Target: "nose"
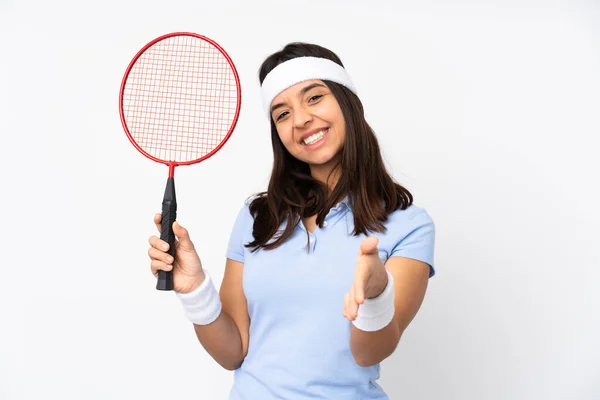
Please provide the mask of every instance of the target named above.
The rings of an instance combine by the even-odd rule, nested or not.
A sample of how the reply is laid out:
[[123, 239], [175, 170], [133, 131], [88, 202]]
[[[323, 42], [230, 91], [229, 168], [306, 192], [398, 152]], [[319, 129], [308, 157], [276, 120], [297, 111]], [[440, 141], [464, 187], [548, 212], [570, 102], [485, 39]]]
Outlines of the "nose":
[[303, 107], [298, 107], [294, 112], [293, 114], [294, 126], [300, 128], [304, 127], [308, 123], [312, 121], [312, 115]]

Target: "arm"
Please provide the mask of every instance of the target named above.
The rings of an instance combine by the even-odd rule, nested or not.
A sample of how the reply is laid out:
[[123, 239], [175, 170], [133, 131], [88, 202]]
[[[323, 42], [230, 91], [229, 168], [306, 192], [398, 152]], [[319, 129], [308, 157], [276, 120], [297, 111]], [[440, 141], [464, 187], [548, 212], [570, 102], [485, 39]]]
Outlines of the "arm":
[[243, 291], [242, 280], [243, 263], [229, 259], [227, 259], [225, 272], [220, 291], [220, 297], [222, 305], [222, 310], [218, 318], [213, 322], [207, 325], [194, 325], [196, 336], [206, 351], [225, 369], [232, 370], [239, 368], [247, 354], [249, 338], [249, 319], [246, 299]]
[[394, 302], [395, 310], [394, 317], [390, 323], [381, 330], [370, 332], [359, 330], [353, 324], [351, 328], [350, 348], [356, 362], [361, 366], [369, 366], [377, 364], [392, 354], [396, 348], [403, 333], [415, 316], [421, 306], [427, 287], [429, 276], [429, 265], [420, 261], [403, 257], [395, 256], [389, 258], [385, 265], [386, 269], [391, 273], [394, 279]]

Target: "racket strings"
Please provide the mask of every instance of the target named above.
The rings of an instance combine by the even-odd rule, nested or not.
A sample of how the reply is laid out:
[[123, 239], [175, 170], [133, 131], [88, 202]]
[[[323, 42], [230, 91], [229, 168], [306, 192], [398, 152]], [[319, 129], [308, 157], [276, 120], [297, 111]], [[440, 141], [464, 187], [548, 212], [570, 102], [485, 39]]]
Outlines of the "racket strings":
[[228, 61], [219, 50], [210, 43], [192, 36], [175, 36], [156, 43], [142, 53], [130, 70], [123, 94], [123, 110], [125, 119], [132, 137], [139, 146], [150, 155], [165, 161], [185, 162], [201, 158], [218, 147], [228, 134], [235, 118], [238, 105], [238, 88], [235, 75]]

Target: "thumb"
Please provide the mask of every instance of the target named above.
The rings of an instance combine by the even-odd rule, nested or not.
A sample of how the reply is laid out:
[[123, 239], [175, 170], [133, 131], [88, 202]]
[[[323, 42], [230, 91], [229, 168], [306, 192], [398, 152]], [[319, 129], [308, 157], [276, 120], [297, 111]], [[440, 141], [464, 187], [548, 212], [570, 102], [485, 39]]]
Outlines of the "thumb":
[[361, 267], [355, 275], [355, 279], [353, 287], [354, 293], [354, 298], [358, 304], [363, 304], [364, 300], [364, 296], [365, 284], [367, 278], [366, 274], [367, 270]]
[[359, 255], [367, 255], [378, 254], [378, 251], [377, 246], [379, 241], [377, 237], [368, 237], [362, 241], [360, 247]]
[[185, 249], [192, 249], [194, 248], [193, 244], [190, 239], [188, 231], [183, 227], [176, 221], [173, 224], [173, 232], [176, 236], [179, 241], [179, 245]]

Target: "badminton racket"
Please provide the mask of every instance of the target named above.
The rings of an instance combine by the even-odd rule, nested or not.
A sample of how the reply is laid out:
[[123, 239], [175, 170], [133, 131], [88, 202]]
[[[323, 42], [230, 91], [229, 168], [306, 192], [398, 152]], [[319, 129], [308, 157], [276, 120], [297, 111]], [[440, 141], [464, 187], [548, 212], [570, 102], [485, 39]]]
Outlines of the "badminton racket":
[[[128, 66], [122, 80], [119, 97], [119, 108], [121, 121], [128, 138], [138, 151], [151, 160], [168, 165], [168, 176], [162, 204], [161, 239], [169, 244], [168, 253], [174, 258], [175, 237], [172, 228], [177, 212], [174, 176], [174, 167], [196, 164], [214, 155], [227, 141], [233, 132], [239, 116], [241, 101], [240, 81], [235, 67], [229, 55], [214, 41], [202, 35], [186, 32], [177, 32], [161, 36], [146, 44], [134, 57]], [[173, 290], [173, 272], [159, 270], [156, 289], [161, 290]]]

